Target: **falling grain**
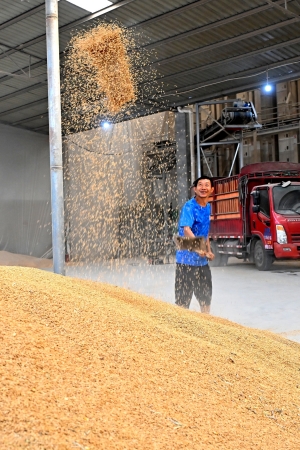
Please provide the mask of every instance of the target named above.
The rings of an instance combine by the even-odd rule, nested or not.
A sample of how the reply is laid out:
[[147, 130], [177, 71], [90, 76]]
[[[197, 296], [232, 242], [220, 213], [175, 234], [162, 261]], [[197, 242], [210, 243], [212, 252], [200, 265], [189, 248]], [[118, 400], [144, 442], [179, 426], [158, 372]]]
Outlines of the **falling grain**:
[[78, 58], [79, 53], [85, 62], [95, 68], [95, 80], [101, 90], [104, 94], [108, 111], [114, 114], [118, 113], [125, 104], [134, 101], [136, 97], [132, 71], [127, 53], [127, 49], [129, 45], [128, 39], [126, 37], [123, 29], [116, 25], [106, 24], [102, 25], [74, 39], [73, 42], [74, 56]]
[[[109, 259], [145, 256], [154, 259], [164, 252], [165, 246], [171, 254], [170, 237], [174, 227], [168, 216], [171, 203], [175, 211], [176, 183], [175, 167], [174, 116], [172, 112], [138, 118], [138, 108], [144, 108], [144, 113], [151, 114], [154, 99], [160, 89], [155, 81], [156, 73], [149, 66], [150, 55], [137, 45], [140, 36], [116, 23], [99, 22], [89, 29], [81, 31], [72, 38], [66, 51], [63, 69], [63, 113], [64, 145], [65, 211], [67, 252], [72, 261], [83, 261], [87, 264]], [[156, 143], [163, 141], [167, 151], [156, 150]], [[163, 179], [166, 184], [166, 192], [160, 192]], [[107, 121], [107, 128], [101, 126]]]

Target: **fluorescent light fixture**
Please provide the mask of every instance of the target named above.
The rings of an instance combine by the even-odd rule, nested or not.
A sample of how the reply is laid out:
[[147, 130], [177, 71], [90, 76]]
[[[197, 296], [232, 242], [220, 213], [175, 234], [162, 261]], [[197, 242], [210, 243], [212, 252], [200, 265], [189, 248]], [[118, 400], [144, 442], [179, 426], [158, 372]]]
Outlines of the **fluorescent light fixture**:
[[108, 0], [66, 0], [68, 1], [79, 7], [92, 13], [96, 12], [113, 4], [112, 3], [112, 2]]

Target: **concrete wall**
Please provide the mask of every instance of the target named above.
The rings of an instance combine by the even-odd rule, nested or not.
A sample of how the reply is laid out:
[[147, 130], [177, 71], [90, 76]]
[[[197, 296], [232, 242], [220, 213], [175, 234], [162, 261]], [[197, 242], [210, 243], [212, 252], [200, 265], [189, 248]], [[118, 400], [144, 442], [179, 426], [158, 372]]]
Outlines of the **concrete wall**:
[[298, 134], [297, 130], [292, 130], [280, 133], [278, 133], [279, 160], [278, 161], [299, 162], [298, 147]]
[[50, 200], [50, 169], [48, 136], [0, 124], [0, 246], [0, 250], [5, 250], [14, 253], [30, 255], [40, 257], [52, 247], [51, 231]]

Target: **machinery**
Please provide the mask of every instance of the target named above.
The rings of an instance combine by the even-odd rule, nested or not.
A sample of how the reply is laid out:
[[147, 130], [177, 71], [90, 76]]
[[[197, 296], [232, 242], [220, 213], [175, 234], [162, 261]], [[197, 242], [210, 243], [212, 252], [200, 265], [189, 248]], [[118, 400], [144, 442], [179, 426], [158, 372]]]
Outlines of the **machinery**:
[[211, 201], [212, 208], [210, 233], [211, 245], [215, 258], [210, 264], [215, 266], [226, 265], [229, 255], [254, 262], [258, 270], [269, 270], [274, 260], [300, 260], [300, 164], [285, 162], [266, 162], [247, 165], [241, 169], [240, 174], [225, 178], [214, 180], [214, 191]]
[[[222, 102], [232, 103], [232, 107], [227, 105], [222, 111], [221, 116], [218, 120], [211, 119], [213, 122], [204, 129], [200, 131], [200, 136], [201, 138], [200, 145], [204, 143], [210, 143], [214, 141], [220, 141], [228, 137], [234, 133], [245, 128], [252, 129], [262, 127], [257, 121], [257, 114], [254, 106], [252, 102], [246, 102], [240, 99], [235, 99], [233, 100], [227, 100]], [[217, 102], [213, 102], [216, 104], [221, 103], [221, 100]]]
[[[201, 160], [206, 163], [207, 169], [212, 177], [212, 172], [217, 173], [217, 158], [218, 148], [223, 145], [227, 148], [231, 147], [233, 151], [231, 167], [228, 167], [230, 177], [236, 162], [237, 155], [239, 154], [239, 170], [244, 166], [243, 157], [243, 130], [254, 130], [262, 127], [258, 122], [256, 110], [252, 102], [239, 99], [227, 99], [225, 100], [216, 100], [199, 103], [196, 104], [196, 134], [195, 138], [197, 162], [198, 168], [197, 172], [201, 173]], [[214, 118], [213, 112], [218, 105], [224, 105], [218, 120]], [[204, 114], [206, 126], [205, 128], [200, 129], [200, 111], [202, 118]], [[227, 168], [227, 161], [224, 161], [224, 168]], [[212, 111], [206, 108], [211, 105]], [[210, 167], [212, 162], [213, 168]]]

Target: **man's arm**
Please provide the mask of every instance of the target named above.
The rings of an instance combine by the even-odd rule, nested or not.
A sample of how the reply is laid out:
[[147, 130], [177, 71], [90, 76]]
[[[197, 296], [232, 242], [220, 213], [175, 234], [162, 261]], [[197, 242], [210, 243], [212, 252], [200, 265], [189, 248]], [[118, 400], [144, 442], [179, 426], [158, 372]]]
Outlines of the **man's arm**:
[[211, 249], [209, 235], [206, 242], [206, 245], [207, 249], [206, 256], [209, 260], [213, 260], [215, 256], [212, 252]]
[[184, 236], [187, 237], [195, 237], [195, 236], [190, 227], [189, 226], [185, 226], [183, 227], [184, 231]]

